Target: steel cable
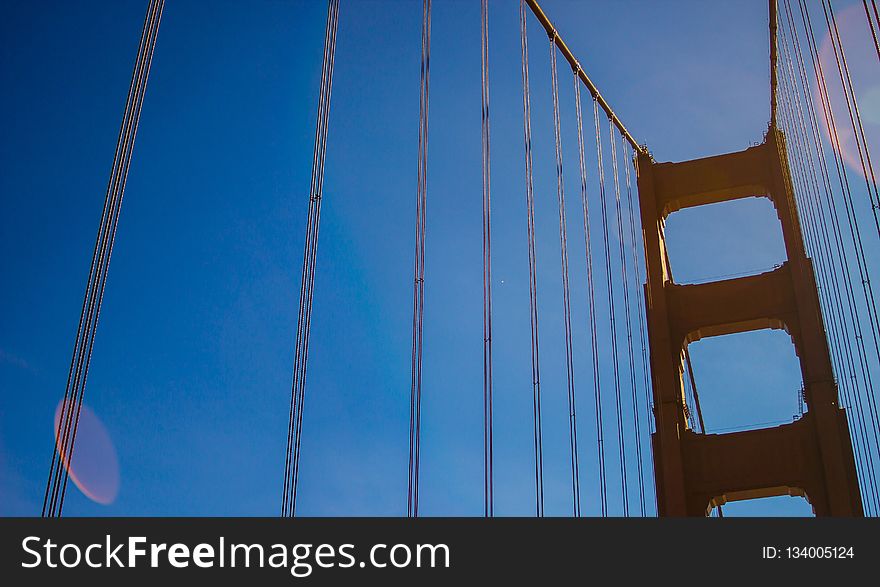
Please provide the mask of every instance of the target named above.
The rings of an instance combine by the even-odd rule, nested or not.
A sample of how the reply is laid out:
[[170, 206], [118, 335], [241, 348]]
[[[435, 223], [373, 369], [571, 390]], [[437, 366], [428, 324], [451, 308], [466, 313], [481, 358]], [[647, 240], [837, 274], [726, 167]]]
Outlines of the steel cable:
[[493, 443], [493, 364], [492, 341], [492, 276], [491, 253], [491, 201], [489, 89], [489, 51], [488, 0], [481, 0], [481, 45], [482, 101], [481, 105], [482, 121], [482, 151], [483, 209], [482, 213], [483, 225], [483, 394], [484, 410], [484, 516], [490, 517], [494, 516], [494, 481], [493, 466], [494, 462]]
[[95, 336], [114, 244], [125, 186], [130, 166], [132, 153], [150, 65], [152, 58], [164, 0], [151, 0], [146, 14], [115, 152], [90, 269], [69, 372], [59, 419], [41, 515], [50, 517], [61, 516], [68, 481], [88, 372], [94, 346]]
[[560, 241], [563, 303], [564, 339], [566, 363], [566, 377], [569, 413], [570, 460], [573, 506], [573, 516], [580, 517], [579, 463], [576, 415], [576, 397], [574, 375], [571, 318], [571, 307], [565, 198], [564, 187], [563, 159], [559, 99], [555, 35], [550, 35], [550, 44], [551, 90], [553, 111], [557, 183], [557, 200], [559, 211], [559, 237]]
[[583, 214], [583, 223], [589, 308], [589, 320], [593, 376], [594, 401], [596, 414], [598, 465], [598, 475], [600, 495], [600, 511], [603, 516], [607, 515], [607, 494], [603, 432], [602, 404], [598, 344], [598, 335], [595, 304], [595, 290], [593, 278], [593, 270], [590, 219], [587, 189], [587, 175], [585, 159], [585, 145], [583, 133], [583, 118], [581, 101], [579, 71], [574, 69], [574, 80], [580, 176], [581, 182], [581, 195]]
[[419, 140], [418, 155], [419, 160], [416, 208], [416, 226], [414, 264], [413, 299], [413, 330], [412, 343], [409, 460], [409, 473], [407, 511], [409, 517], [417, 517], [419, 508], [419, 489], [423, 353], [424, 309], [425, 288], [424, 283], [425, 269], [426, 207], [427, 199], [428, 121], [431, 25], [431, 0], [424, 0], [423, 8], [420, 85]]
[[306, 226], [295, 344], [293, 374], [282, 502], [282, 517], [295, 517], [301, 452], [303, 419], [312, 309], [313, 305], [318, 243], [325, 166], [336, 40], [338, 26], [339, 0], [329, 0], [325, 31], [320, 88], [317, 114], [307, 221]]
[[539, 348], [539, 328], [537, 298], [537, 265], [535, 235], [535, 221], [531, 127], [527, 27], [525, 0], [520, 0], [521, 62], [522, 66], [524, 142], [528, 249], [529, 263], [531, 355], [533, 402], [533, 421], [535, 464], [536, 516], [544, 517], [543, 450]]

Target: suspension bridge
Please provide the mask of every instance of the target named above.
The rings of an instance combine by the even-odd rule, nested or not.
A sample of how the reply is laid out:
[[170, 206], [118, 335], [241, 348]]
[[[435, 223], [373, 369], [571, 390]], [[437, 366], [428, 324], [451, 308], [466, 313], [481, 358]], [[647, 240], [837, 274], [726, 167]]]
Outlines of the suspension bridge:
[[[532, 488], [534, 516], [545, 516], [545, 414], [541, 411], [548, 390], [544, 322], [548, 310], [537, 302], [547, 276], [539, 271], [537, 200], [549, 195], [536, 191], [530, 58], [539, 46], [548, 52], [561, 297], [553, 311], [561, 312], [567, 416], [569, 515], [583, 516], [587, 486], [600, 515], [722, 516], [727, 503], [782, 495], [803, 496], [818, 516], [874, 516], [880, 512], [877, 472], [880, 456], [880, 414], [872, 380], [880, 374], [880, 322], [871, 279], [877, 266], [870, 244], [880, 237], [880, 196], [870, 150], [870, 128], [845, 47], [839, 12], [830, 0], [769, 0], [769, 121], [758, 144], [675, 164], [637, 140], [574, 54], [549, 14], [534, 0], [520, 1], [522, 160], [500, 160], [492, 153], [491, 64], [501, 56], [490, 55], [491, 10], [487, 0], [481, 0], [481, 136], [482, 216], [482, 309], [482, 401], [482, 514], [495, 516], [497, 375], [507, 367], [494, 353], [499, 322], [507, 319], [493, 303], [497, 283], [493, 276], [493, 172], [521, 169], [530, 303], [519, 310], [529, 318], [532, 478], [520, 480]], [[165, 1], [149, 0], [83, 299], [42, 505], [42, 516], [61, 516], [125, 188]], [[782, 329], [792, 338], [804, 384], [797, 394], [802, 409], [791, 422], [714, 434], [707, 428], [688, 345], [702, 339], [766, 329]], [[328, 0], [295, 333], [290, 403], [277, 408], [288, 413], [286, 448], [279, 471], [280, 515], [296, 516], [308, 396], [321, 392], [307, 383], [316, 281], [327, 143], [342, 139], [348, 129], [332, 126], [331, 108], [339, 17], [346, 3]], [[667, 219], [679, 211], [752, 197], [768, 198], [775, 211], [787, 259], [770, 271], [681, 284], [673, 278], [665, 232]], [[419, 77], [418, 142], [411, 270], [412, 300], [409, 424], [406, 490], [400, 493], [409, 517], [421, 515], [424, 359], [433, 347], [425, 335], [426, 285], [431, 279], [429, 140], [432, 1], [423, 0]], [[874, 0], [861, 0], [861, 12], [880, 68], [880, 15]], [[563, 169], [568, 146], [562, 134], [576, 136], [576, 173]], [[585, 295], [572, 295], [571, 276], [585, 277]], [[589, 354], [577, 353], [574, 337], [586, 332]], [[584, 242], [569, 241], [569, 222], [577, 223]], [[570, 84], [575, 104], [563, 105], [562, 84]], [[565, 197], [580, 201], [580, 214], [572, 219]], [[571, 126], [560, 113], [562, 106], [575, 111]], [[536, 37], [528, 31], [536, 22], [547, 35]], [[582, 307], [586, 324], [572, 317]]]

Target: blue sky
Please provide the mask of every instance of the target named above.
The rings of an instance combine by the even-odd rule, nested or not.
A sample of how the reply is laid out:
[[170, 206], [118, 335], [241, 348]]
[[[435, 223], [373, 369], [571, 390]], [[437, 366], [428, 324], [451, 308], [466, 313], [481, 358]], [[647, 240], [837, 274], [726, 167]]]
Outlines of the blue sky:
[[[323, 2], [170, 0], [165, 9], [137, 139], [85, 401], [106, 427], [118, 456], [121, 488], [114, 502], [102, 506], [71, 487], [64, 510], [67, 515], [278, 515], [280, 504], [297, 302], [326, 6]], [[421, 2], [342, 0], [330, 126], [304, 432], [299, 513], [310, 515], [402, 515], [406, 502], [413, 214], [416, 184]], [[87, 271], [146, 2], [14, 2], [0, 24], [0, 382], [0, 515], [38, 515], [52, 448], [52, 417], [63, 390]], [[434, 2], [429, 166], [425, 367], [421, 509], [425, 515], [478, 515], [482, 513], [479, 2]], [[766, 1], [584, 2], [546, 0], [543, 7], [626, 125], [659, 161], [688, 159], [740, 149], [761, 141], [769, 115]], [[531, 400], [518, 2], [490, 2], [496, 365], [496, 513], [503, 515], [533, 514]], [[570, 513], [559, 251], [547, 35], [530, 19], [547, 507], [549, 516]], [[789, 418], [797, 412], [798, 365], [786, 333], [776, 330], [696, 343], [692, 351], [709, 431]], [[671, 216], [668, 227], [673, 268], [682, 281], [767, 269], [785, 258], [770, 202], [753, 199]], [[560, 61], [560, 95], [563, 121], [584, 512], [598, 513], [591, 375], [571, 76]], [[607, 326], [601, 325], [611, 514], [620, 514]], [[755, 507], [758, 513], [804, 512], [796, 500], [785, 498]], [[630, 507], [636, 510], [635, 456], [630, 452]], [[643, 465], [651, 471], [643, 412]], [[648, 481], [649, 513], [653, 512], [653, 489]]]

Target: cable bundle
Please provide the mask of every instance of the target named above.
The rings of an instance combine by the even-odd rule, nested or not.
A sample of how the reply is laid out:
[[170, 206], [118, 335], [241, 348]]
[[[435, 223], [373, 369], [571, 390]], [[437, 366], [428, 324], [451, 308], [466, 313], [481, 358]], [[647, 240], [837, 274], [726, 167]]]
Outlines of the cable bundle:
[[[878, 196], [876, 179], [837, 19], [830, 0], [822, 0], [821, 5], [844, 109], [850, 128], [842, 128], [832, 100], [830, 81], [823, 63], [810, 11], [804, 0], [797, 0], [798, 20], [789, 0], [783, 0], [779, 38], [782, 60], [777, 91], [780, 105], [774, 125], [783, 131], [792, 179], [792, 191], [803, 214], [802, 233], [808, 253], [816, 261], [813, 268], [827, 326], [828, 340], [842, 402], [847, 411], [865, 513], [876, 516], [880, 511], [880, 486], [877, 479], [877, 459], [880, 455], [880, 421], [872, 373], [880, 363], [879, 323], [861, 225], [866, 219], [857, 214], [854, 196], [858, 188], [850, 182], [843, 157], [843, 137], [850, 133], [858, 152], [858, 168], [865, 180], [866, 191], [873, 215], [874, 229], [878, 228]], [[822, 143], [820, 124], [825, 126], [831, 145], [831, 164]], [[865, 1], [864, 6], [873, 37], [876, 33], [871, 13]], [[861, 284], [862, 297], [856, 295]], [[814, 86], [819, 96], [812, 95]]]
[[61, 516], [90, 363], [119, 217], [147, 82], [164, 5], [164, 0], [150, 0], [140, 40], [136, 61], [131, 80], [104, 203], [101, 219], [90, 268], [59, 420], [41, 514], [44, 518]]
[[553, 108], [557, 185], [557, 200], [559, 211], [559, 229], [561, 256], [563, 300], [563, 310], [566, 365], [566, 376], [569, 417], [570, 460], [573, 506], [573, 516], [580, 517], [579, 457], [578, 452], [576, 415], [576, 398], [574, 378], [573, 352], [571, 318], [571, 305], [568, 254], [566, 214], [563, 173], [563, 163], [557, 68], [556, 63], [556, 37], [555, 33], [550, 36], [551, 91]]
[[424, 0], [423, 7], [420, 83], [420, 105], [418, 157], [419, 161], [416, 209], [416, 230], [414, 264], [413, 311], [409, 452], [407, 515], [411, 517], [418, 517], [419, 495], [420, 439], [423, 349], [424, 297], [426, 213], [427, 179], [428, 113], [431, 22], [431, 0]]
[[482, 127], [483, 231], [483, 369], [484, 433], [484, 516], [489, 517], [494, 515], [493, 435], [493, 373], [492, 340], [492, 286], [491, 241], [490, 139], [489, 98], [489, 50], [488, 27], [488, 0], [481, 0], [481, 21], [482, 123]]
[[534, 207], [534, 190], [531, 127], [531, 111], [529, 83], [527, 24], [524, 0], [521, 0], [520, 11], [524, 118], [524, 132], [528, 247], [529, 259], [531, 351], [533, 399], [533, 414], [535, 467], [536, 515], [540, 517], [544, 516], [543, 451], [539, 348], [539, 329], [537, 299], [537, 268]]
[[291, 396], [282, 506], [282, 517], [295, 516], [306, 380], [306, 376], [317, 254], [318, 236], [328, 132], [330, 107], [339, 7], [339, 0], [330, 0], [328, 4], [323, 60], [310, 191], [309, 206], [306, 231], [294, 357], [293, 380]]

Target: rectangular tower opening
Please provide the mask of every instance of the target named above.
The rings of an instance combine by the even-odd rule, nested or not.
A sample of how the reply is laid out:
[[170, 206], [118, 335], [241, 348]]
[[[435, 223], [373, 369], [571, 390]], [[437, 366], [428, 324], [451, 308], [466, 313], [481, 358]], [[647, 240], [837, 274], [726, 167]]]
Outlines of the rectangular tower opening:
[[787, 257], [780, 224], [776, 211], [770, 199], [763, 197], [750, 197], [683, 209], [670, 214], [665, 221], [666, 245], [674, 281], [681, 284], [703, 283], [757, 274], [771, 270], [786, 261]]
[[[705, 338], [688, 345], [700, 409], [704, 420], [706, 433], [726, 433], [777, 426], [798, 419], [806, 409], [802, 393], [803, 382], [800, 364], [790, 337], [785, 331], [766, 329], [755, 331]], [[693, 414], [696, 410], [696, 398], [688, 393], [688, 411]], [[685, 386], [690, 393], [687, 368], [685, 366]]]

